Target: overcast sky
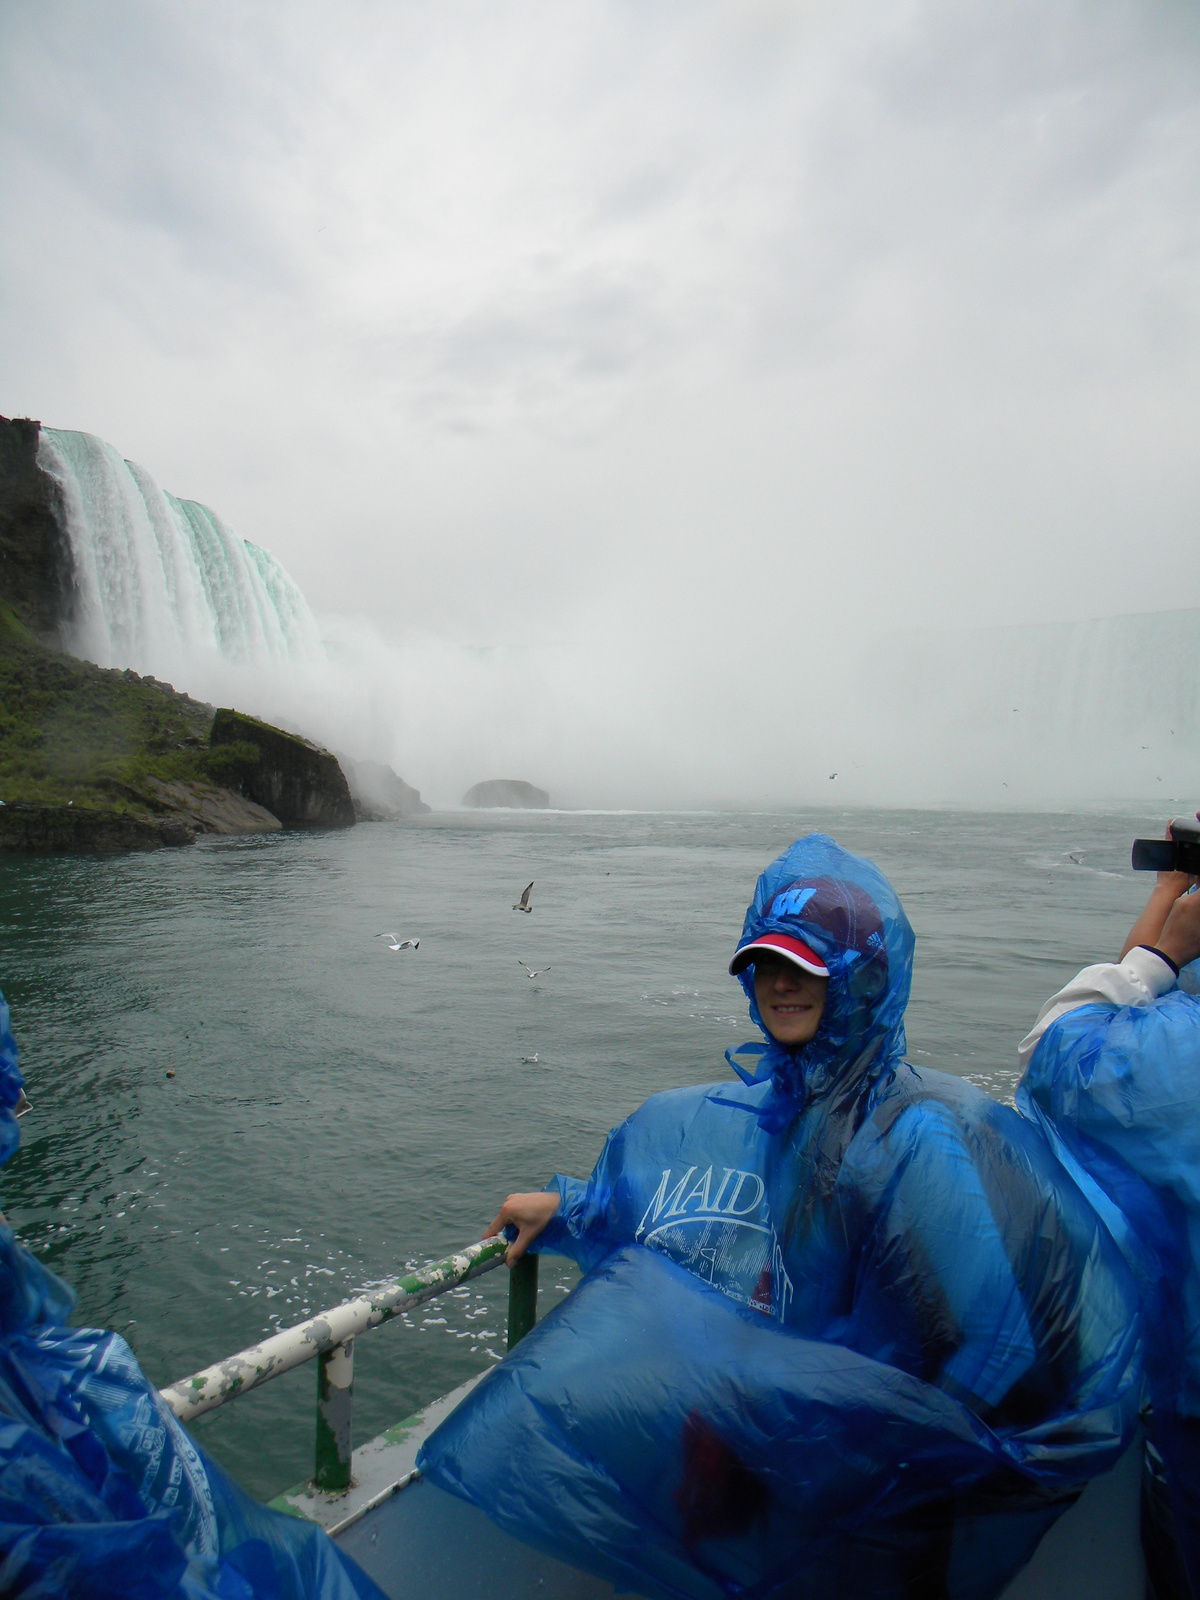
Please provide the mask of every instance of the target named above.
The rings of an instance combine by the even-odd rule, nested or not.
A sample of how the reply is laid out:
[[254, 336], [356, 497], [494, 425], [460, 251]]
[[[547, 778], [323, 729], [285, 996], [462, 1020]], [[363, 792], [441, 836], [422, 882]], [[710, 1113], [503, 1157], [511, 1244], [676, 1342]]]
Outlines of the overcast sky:
[[1192, 0], [464, 0], [248, 4], [243, 0], [0, 0], [0, 410], [103, 435], [175, 493], [203, 500], [284, 561], [321, 615], [364, 616], [388, 639], [486, 646], [593, 639], [623, 651], [656, 631], [682, 659], [736, 664], [815, 639], [834, 651], [885, 626], [1025, 622], [1200, 604], [1197, 221], [1200, 216], [1200, 10]]

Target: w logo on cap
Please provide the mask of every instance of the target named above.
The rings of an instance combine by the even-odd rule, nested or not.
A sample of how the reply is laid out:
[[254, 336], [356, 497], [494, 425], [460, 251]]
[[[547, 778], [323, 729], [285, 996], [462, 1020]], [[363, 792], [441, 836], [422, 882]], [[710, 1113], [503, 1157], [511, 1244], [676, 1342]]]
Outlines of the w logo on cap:
[[772, 899], [769, 909], [773, 916], [799, 916], [804, 908], [817, 893], [815, 884], [802, 887], [794, 887], [784, 890]]
[[863, 889], [848, 880], [820, 877], [787, 885], [776, 893], [764, 908], [762, 920], [766, 923], [792, 916], [829, 936], [846, 951], [866, 955], [884, 954], [885, 944], [881, 915], [873, 900]]

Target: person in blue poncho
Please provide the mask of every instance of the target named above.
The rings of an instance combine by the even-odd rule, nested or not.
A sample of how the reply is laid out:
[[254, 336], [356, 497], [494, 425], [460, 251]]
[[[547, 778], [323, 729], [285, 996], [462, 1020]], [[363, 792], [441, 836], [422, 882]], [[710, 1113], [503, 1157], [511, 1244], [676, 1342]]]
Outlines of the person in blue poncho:
[[[67, 1286], [23, 1248], [0, 1217], [0, 1596], [33, 1600], [385, 1600], [379, 1589], [316, 1527], [256, 1505], [188, 1436], [144, 1376], [127, 1344], [116, 1333], [66, 1326], [75, 1299]], [[22, 1098], [22, 1081], [6, 1003], [0, 994], [0, 1166], [13, 1155], [20, 1139], [14, 1113]]]
[[963, 1081], [906, 1063], [904, 1025], [915, 939], [896, 895], [878, 868], [819, 834], [799, 840], [761, 875], [732, 963], [764, 1039], [728, 1055], [744, 1087], [708, 1086], [658, 1093], [610, 1134], [590, 1181], [557, 1176], [543, 1194], [509, 1196], [492, 1227], [509, 1229], [512, 1258], [529, 1248], [566, 1253], [584, 1269], [584, 1279], [431, 1437], [420, 1463], [432, 1482], [475, 1502], [507, 1530], [647, 1595], [988, 1597], [997, 1593], [1085, 1482], [1115, 1462], [1134, 1432], [1142, 1377], [1135, 1286], [1113, 1242], [1036, 1127]]
[[1110, 1227], [1138, 1277], [1146, 1313], [1147, 1375], [1152, 1402], [1143, 1485], [1143, 1540], [1152, 1593], [1159, 1600], [1200, 1596], [1200, 998], [1177, 985], [1181, 970], [1200, 958], [1200, 894], [1189, 893], [1193, 881], [1182, 873], [1162, 873], [1116, 962], [1089, 966], [1048, 1002], [1018, 1052], [1025, 1073], [1017, 1094], [1020, 1108], [1046, 1128]]

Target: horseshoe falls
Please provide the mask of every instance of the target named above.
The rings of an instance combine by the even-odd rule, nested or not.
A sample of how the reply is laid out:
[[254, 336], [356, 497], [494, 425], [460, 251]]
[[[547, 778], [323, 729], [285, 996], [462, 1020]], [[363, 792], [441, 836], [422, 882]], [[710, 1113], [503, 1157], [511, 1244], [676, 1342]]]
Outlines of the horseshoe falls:
[[209, 507], [165, 493], [146, 469], [123, 459], [111, 445], [87, 433], [42, 428], [37, 463], [61, 488], [67, 536], [74, 560], [76, 595], [67, 639], [72, 652], [104, 666], [127, 667], [171, 681], [193, 693], [222, 694], [250, 686], [258, 676], [320, 666], [324, 654], [317, 625], [300, 589], [270, 553], [238, 535]]
[[611, 613], [566, 612], [554, 635], [479, 647], [424, 631], [389, 639], [363, 617], [322, 614], [320, 629], [298, 585], [267, 551], [234, 533], [213, 509], [163, 492], [149, 472], [90, 434], [42, 428], [37, 461], [59, 486], [77, 582], [66, 646], [98, 664], [152, 674], [203, 700], [232, 705], [364, 759], [388, 762], [440, 805], [455, 805], [468, 787], [497, 772], [525, 776], [568, 805], [760, 804], [765, 798], [861, 805], [1041, 806], [1145, 799], [1172, 810], [1195, 793], [1200, 764], [1200, 609], [1016, 626], [908, 629], [863, 641], [836, 616], [805, 638], [808, 686], [781, 741], [771, 701], [741, 692], [743, 635], [700, 644], [683, 611], [644, 630]]

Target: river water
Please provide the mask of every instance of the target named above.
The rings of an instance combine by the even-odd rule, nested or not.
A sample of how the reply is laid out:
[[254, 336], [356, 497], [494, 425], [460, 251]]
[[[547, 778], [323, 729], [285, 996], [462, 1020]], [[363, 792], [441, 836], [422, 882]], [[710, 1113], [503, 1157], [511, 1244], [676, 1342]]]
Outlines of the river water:
[[[0, 862], [0, 971], [33, 1101], [20, 1152], [0, 1177], [5, 1210], [28, 1245], [71, 1282], [79, 1297], [76, 1321], [120, 1330], [157, 1384], [175, 1379], [383, 1278], [478, 1238], [506, 1191], [541, 1186], [554, 1171], [587, 1173], [608, 1129], [656, 1089], [729, 1078], [722, 1052], [752, 1035], [740, 989], [725, 971], [758, 870], [796, 836], [817, 827], [876, 860], [896, 885], [918, 936], [909, 1057], [968, 1078], [1003, 1099], [1015, 1088], [1015, 1047], [1045, 998], [1088, 961], [1113, 958], [1148, 886], [1128, 870], [1130, 837], [1162, 823], [1131, 811], [1123, 816], [837, 811], [779, 814], [445, 813], [405, 825], [362, 825], [346, 832], [207, 841], [189, 850], [106, 859], [43, 858]], [[503, 1352], [506, 1276], [503, 1269], [357, 1341], [355, 1435], [359, 1443], [461, 1381]], [[311, 1364], [197, 1422], [195, 1432], [253, 1493], [267, 1498], [310, 1473], [315, 1373]], [[572, 1269], [551, 1259], [543, 1265], [542, 1309], [570, 1287]], [[377, 933], [421, 938], [420, 952], [392, 955]], [[532, 877], [532, 915], [509, 909]], [[548, 970], [531, 982], [518, 962]]]

